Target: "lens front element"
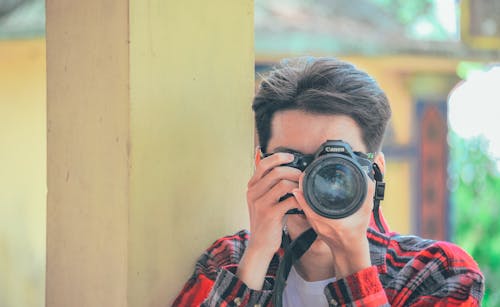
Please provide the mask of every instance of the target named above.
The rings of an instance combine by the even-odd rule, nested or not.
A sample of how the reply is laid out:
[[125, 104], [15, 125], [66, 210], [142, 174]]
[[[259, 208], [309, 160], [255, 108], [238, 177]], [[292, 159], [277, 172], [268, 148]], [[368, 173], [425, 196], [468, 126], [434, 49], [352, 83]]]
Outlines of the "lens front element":
[[367, 188], [365, 176], [363, 172], [354, 160], [344, 155], [332, 154], [322, 156], [313, 162], [306, 170], [303, 189], [305, 198], [311, 208], [318, 214], [329, 218], [336, 219], [343, 218], [352, 214], [360, 208], [365, 198]]

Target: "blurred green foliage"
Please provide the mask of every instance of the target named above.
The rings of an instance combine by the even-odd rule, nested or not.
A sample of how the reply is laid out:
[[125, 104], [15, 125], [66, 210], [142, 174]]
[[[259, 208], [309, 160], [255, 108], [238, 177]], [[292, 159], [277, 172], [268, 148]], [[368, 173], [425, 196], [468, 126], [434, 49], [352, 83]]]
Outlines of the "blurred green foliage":
[[[406, 28], [406, 34], [411, 38], [416, 39], [447, 40], [453, 38], [457, 33], [449, 33], [438, 16], [438, 6], [436, 0], [369, 0], [392, 16], [402, 25]], [[418, 28], [424, 26], [428, 29], [423, 34]], [[453, 12], [448, 12], [448, 14], [455, 13]]]
[[383, 7], [388, 10], [392, 10], [396, 15], [401, 22], [405, 24], [415, 22], [417, 18], [424, 15], [428, 15], [432, 10], [434, 6], [434, 0], [370, 0], [373, 2]]
[[451, 199], [454, 211], [453, 218], [454, 234], [453, 241], [469, 252], [478, 263], [486, 279], [486, 289], [483, 306], [500, 306], [500, 178], [500, 174], [495, 160], [488, 155], [488, 141], [481, 137], [463, 139], [451, 131], [450, 136], [450, 159]]

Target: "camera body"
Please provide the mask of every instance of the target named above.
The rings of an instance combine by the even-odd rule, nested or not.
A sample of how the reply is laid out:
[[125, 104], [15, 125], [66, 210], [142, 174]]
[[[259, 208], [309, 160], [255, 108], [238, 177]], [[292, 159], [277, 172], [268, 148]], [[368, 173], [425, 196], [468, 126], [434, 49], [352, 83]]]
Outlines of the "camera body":
[[[305, 155], [297, 153], [292, 153], [295, 158], [292, 162], [282, 165], [296, 168], [305, 172], [303, 180], [303, 190], [304, 196], [309, 206], [318, 214], [325, 217], [333, 219], [338, 219], [346, 217], [357, 211], [362, 205], [366, 197], [367, 191], [367, 185], [366, 174], [372, 181], [374, 178], [373, 163], [366, 154], [353, 151], [349, 144], [340, 140], [328, 140], [320, 146], [316, 153], [312, 155]], [[285, 195], [282, 199], [286, 198], [289, 195]]]

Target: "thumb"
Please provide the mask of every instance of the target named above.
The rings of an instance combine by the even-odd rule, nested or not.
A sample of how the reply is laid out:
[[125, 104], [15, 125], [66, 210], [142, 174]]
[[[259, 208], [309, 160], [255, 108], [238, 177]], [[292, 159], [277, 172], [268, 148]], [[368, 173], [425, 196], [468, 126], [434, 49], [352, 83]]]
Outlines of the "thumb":
[[300, 208], [308, 218], [310, 217], [315, 219], [319, 217], [318, 214], [313, 211], [307, 202], [302, 191], [298, 189], [294, 189], [292, 192]]
[[292, 191], [292, 195], [293, 193], [295, 199], [296, 199], [300, 209], [303, 211], [304, 211], [304, 207], [308, 207], [308, 205], [304, 197], [303, 192], [299, 189], [295, 189], [293, 190]]

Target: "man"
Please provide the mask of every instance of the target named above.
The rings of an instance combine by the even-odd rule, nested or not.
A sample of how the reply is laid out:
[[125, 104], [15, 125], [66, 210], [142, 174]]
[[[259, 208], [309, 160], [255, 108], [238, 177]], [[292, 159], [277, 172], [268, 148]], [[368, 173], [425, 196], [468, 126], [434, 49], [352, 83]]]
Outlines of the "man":
[[[379, 213], [378, 202], [383, 195], [383, 186], [380, 182], [385, 169], [385, 161], [381, 149], [382, 140], [391, 112], [386, 96], [374, 80], [351, 64], [330, 58], [303, 58], [284, 62], [264, 79], [253, 101], [253, 107], [260, 148], [256, 155], [255, 172], [248, 184], [247, 199], [250, 221], [250, 232], [245, 231], [217, 240], [198, 260], [195, 271], [175, 301], [173, 306], [270, 306], [274, 304], [286, 306], [326, 306], [330, 305], [365, 306], [478, 306], [482, 298], [484, 283], [480, 270], [471, 257], [458, 247], [450, 243], [422, 239], [414, 236], [403, 236], [390, 232]], [[316, 207], [306, 200], [303, 177], [313, 172], [306, 167], [305, 173], [292, 163], [296, 157], [314, 154], [329, 144], [350, 147], [356, 153], [353, 160], [373, 162], [373, 168], [364, 168], [365, 185], [356, 193], [364, 195], [356, 208], [344, 216], [329, 216], [316, 209], [329, 199], [323, 198]], [[291, 247], [308, 228], [314, 229], [303, 254], [296, 254]]]

